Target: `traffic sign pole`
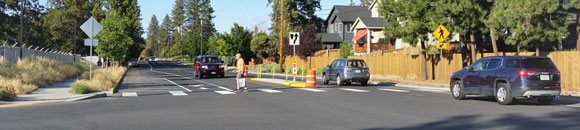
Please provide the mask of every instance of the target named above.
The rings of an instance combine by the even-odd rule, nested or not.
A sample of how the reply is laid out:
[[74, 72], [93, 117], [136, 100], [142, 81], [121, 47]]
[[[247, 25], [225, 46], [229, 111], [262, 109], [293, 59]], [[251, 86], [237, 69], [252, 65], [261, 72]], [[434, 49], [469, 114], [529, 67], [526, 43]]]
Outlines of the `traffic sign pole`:
[[443, 86], [443, 61], [442, 50], [444, 49], [440, 49], [440, 62], [439, 60], [440, 68], [440, 82], [442, 88]]
[[[295, 56], [295, 53], [296, 45], [293, 45], [293, 58], [294, 62], [296, 60]], [[293, 76], [293, 82], [297, 81], [296, 80], [296, 76], [294, 74]], [[297, 68], [293, 66], [294, 70], [295, 69]]]
[[[93, 59], [93, 42], [92, 40], [93, 36], [92, 38], [93, 34], [93, 26], [94, 22], [92, 21], [90, 21], [90, 38], [89, 36], [90, 42], [90, 52], [91, 62]], [[89, 75], [89, 83], [93, 84], [92, 83], [92, 66], [90, 63], [89, 65], [90, 70]]]

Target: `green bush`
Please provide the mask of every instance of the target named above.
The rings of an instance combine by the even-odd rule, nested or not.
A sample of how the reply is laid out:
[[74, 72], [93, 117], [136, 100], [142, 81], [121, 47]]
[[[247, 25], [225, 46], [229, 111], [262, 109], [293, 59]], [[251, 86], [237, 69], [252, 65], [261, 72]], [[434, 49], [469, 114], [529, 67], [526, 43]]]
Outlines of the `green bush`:
[[86, 94], [91, 92], [91, 90], [89, 86], [90, 85], [85, 82], [75, 82], [71, 84], [70, 87], [71, 90], [70, 91], [71, 93], [80, 94]]
[[13, 87], [7, 86], [0, 86], [0, 101], [11, 101], [15, 100], [17, 96]]
[[[277, 71], [276, 72], [276, 73], [280, 73], [279, 70], [280, 66], [279, 68], [279, 64], [275, 63], [271, 63], [269, 64], [261, 64], [256, 66], [256, 70], [257, 69], [261, 67], [261, 72], [264, 73], [272, 73], [273, 70]], [[284, 67], [283, 70], [285, 69]]]
[[348, 58], [348, 56], [352, 56], [354, 54], [352, 53], [351, 52], [353, 47], [352, 46], [352, 45], [345, 41], [344, 41], [340, 43], [340, 48], [339, 50], [340, 58]]

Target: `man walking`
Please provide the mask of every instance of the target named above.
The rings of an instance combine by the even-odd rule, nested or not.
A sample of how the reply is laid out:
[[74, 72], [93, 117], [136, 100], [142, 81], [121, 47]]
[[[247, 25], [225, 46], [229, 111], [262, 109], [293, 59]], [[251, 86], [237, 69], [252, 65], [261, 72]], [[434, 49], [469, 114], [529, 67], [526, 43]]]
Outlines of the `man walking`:
[[242, 86], [247, 93], [247, 89], [248, 90], [245, 84], [245, 78], [243, 78], [244, 68], [245, 67], [244, 63], [244, 59], [242, 58], [240, 53], [237, 53], [236, 56], [237, 61], [236, 64], [236, 69], [233, 71], [236, 72], [237, 70], [236, 81], [236, 90], [239, 91], [240, 91], [240, 86], [241, 88]]

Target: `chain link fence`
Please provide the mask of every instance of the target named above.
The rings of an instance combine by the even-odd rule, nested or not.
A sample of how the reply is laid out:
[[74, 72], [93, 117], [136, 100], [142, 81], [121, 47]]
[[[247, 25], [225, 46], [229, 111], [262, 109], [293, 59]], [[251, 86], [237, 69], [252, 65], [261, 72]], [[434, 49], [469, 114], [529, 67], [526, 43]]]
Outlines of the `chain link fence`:
[[65, 63], [71, 63], [78, 62], [81, 60], [81, 56], [73, 55], [65, 53], [51, 52], [32, 49], [24, 48], [20, 49], [20, 47], [4, 46], [0, 46], [0, 60], [3, 60], [5, 64], [6, 63], [12, 64], [17, 63], [20, 56], [20, 52], [22, 49], [22, 58], [24, 58], [32, 56], [37, 56], [62, 62]]

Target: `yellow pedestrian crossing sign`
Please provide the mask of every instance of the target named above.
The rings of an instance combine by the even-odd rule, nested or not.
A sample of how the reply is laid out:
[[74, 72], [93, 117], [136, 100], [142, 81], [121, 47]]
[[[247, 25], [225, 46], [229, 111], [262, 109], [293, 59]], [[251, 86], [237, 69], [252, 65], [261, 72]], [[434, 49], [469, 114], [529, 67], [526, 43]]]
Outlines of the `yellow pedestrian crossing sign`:
[[437, 43], [436, 48], [439, 49], [446, 49], [447, 45], [447, 43]]
[[433, 33], [433, 34], [441, 43], [445, 41], [444, 40], [450, 35], [450, 32], [441, 24]]

